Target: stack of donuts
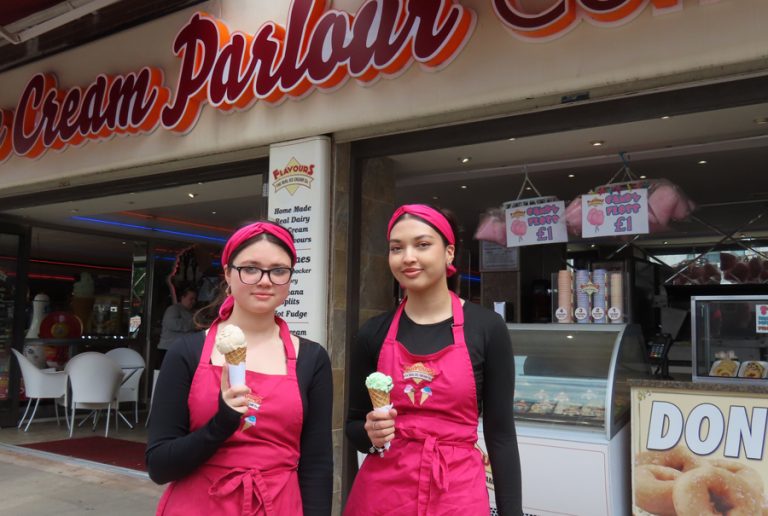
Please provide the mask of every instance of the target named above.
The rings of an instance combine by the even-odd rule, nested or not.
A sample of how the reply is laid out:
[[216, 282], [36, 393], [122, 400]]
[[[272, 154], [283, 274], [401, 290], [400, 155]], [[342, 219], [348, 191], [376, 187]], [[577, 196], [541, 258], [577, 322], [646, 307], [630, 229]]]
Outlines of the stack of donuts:
[[666, 451], [647, 451], [638, 453], [635, 462], [635, 477], [634, 495], [636, 507], [649, 514], [660, 516], [700, 516], [705, 515], [754, 516], [764, 514], [764, 489], [762, 477], [755, 469], [736, 461], [721, 459], [701, 459], [683, 447], [679, 446]]

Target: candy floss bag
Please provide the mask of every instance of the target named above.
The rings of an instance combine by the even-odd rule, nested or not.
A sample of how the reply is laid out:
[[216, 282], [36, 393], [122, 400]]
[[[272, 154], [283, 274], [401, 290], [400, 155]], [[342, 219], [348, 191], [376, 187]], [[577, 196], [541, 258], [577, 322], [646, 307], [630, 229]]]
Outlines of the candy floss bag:
[[476, 239], [495, 243], [502, 246], [507, 246], [505, 226], [505, 214], [503, 210], [499, 208], [488, 208], [485, 213], [481, 215], [480, 222], [475, 233], [474, 238]]

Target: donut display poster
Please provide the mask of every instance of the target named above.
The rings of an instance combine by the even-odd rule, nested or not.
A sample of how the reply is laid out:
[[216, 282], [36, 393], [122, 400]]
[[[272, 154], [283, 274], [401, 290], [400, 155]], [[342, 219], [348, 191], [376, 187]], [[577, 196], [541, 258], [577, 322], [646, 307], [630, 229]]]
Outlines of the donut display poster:
[[768, 333], [768, 304], [758, 304], [755, 306], [756, 322], [756, 333]]
[[507, 247], [515, 247], [562, 242], [568, 241], [565, 219], [565, 205], [563, 201], [551, 201], [530, 204], [514, 203], [506, 205], [506, 229]]
[[685, 391], [650, 388], [632, 388], [632, 495], [634, 515], [759, 515], [768, 507], [768, 463], [766, 459], [766, 434], [768, 430], [768, 399], [756, 397], [747, 393], [708, 391]]
[[642, 188], [599, 194], [588, 194], [582, 196], [582, 237], [587, 238], [641, 234], [649, 234], [648, 199], [648, 189]]

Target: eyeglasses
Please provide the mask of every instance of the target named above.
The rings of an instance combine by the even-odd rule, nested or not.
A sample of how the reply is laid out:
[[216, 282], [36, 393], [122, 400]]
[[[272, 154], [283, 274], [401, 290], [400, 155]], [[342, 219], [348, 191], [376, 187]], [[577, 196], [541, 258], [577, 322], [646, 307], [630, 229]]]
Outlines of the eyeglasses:
[[293, 272], [293, 268], [281, 267], [270, 269], [264, 269], [253, 266], [233, 266], [230, 268], [237, 270], [241, 282], [250, 285], [257, 284], [262, 278], [265, 273], [266, 273], [271, 283], [275, 285], [282, 285], [287, 284], [290, 280]]

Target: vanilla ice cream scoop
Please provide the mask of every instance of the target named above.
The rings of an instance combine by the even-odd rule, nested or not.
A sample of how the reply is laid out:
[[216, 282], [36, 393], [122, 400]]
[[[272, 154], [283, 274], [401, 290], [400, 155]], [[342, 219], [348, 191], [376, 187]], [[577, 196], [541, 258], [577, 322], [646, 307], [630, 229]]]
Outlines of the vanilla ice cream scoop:
[[246, 369], [246, 357], [247, 345], [244, 334], [238, 326], [231, 324], [218, 328], [215, 340], [216, 348], [224, 357], [227, 364], [229, 375], [229, 381], [231, 386], [240, 385], [245, 385]]
[[[215, 340], [216, 347], [219, 352], [227, 358], [227, 363], [237, 363], [244, 361], [245, 355], [244, 351], [246, 347], [245, 335], [238, 326], [230, 324], [219, 328]], [[235, 361], [230, 360], [230, 355], [238, 354], [242, 350], [242, 359]], [[233, 359], [237, 357], [232, 356]]]

